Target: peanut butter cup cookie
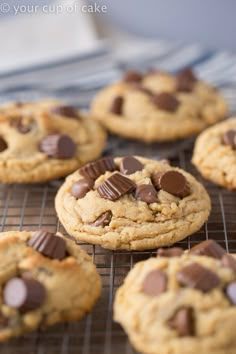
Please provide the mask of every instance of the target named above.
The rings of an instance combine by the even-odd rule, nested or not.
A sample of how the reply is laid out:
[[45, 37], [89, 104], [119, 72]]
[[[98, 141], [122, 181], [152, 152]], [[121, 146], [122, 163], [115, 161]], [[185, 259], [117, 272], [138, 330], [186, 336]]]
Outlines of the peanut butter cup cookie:
[[160, 249], [156, 257], [137, 263], [127, 276], [123, 284], [116, 293], [114, 305], [114, 319], [122, 325], [134, 347], [139, 351], [146, 354], [235, 354], [236, 340], [234, 328], [236, 321], [236, 261], [232, 255], [226, 253], [224, 249], [213, 240], [208, 240], [186, 252], [178, 248], [170, 249]]
[[85, 118], [84, 114], [73, 107], [67, 106], [58, 101], [51, 100], [31, 103], [23, 103], [17, 102], [4, 105], [0, 107], [0, 182], [9, 183], [25, 183], [42, 182], [69, 174], [84, 163], [100, 156], [106, 140], [106, 134], [97, 121]]
[[5, 341], [15, 336], [38, 329], [43, 329], [48, 326], [61, 322], [78, 320], [92, 309], [101, 292], [101, 279], [90, 257], [77, 245], [71, 240], [63, 238], [61, 234], [54, 234], [41, 230], [36, 232], [6, 232], [0, 234], [0, 285], [1, 289], [0, 300], [0, 342]]
[[98, 120], [112, 133], [128, 138], [135, 139], [147, 142], [160, 142], [184, 138], [192, 135], [198, 133], [208, 126], [224, 118], [227, 112], [227, 105], [225, 99], [215, 89], [204, 82], [197, 79], [194, 73], [189, 69], [185, 69], [176, 75], [172, 75], [165, 72], [153, 71], [143, 74], [133, 71], [126, 73], [122, 81], [114, 84], [104, 89], [96, 95], [91, 107], [91, 115]]
[[215, 183], [232, 190], [232, 189], [236, 189], [236, 118], [231, 118], [210, 128], [209, 128], [199, 135], [196, 141], [192, 161], [193, 163], [204, 177]]
[[203, 186], [192, 176], [181, 169], [172, 167], [168, 163], [131, 156], [122, 158], [115, 158], [107, 157], [85, 165], [68, 177], [57, 193], [55, 204], [58, 217], [69, 234], [78, 240], [100, 245], [105, 248], [112, 249], [145, 250], [174, 243], [190, 235], [199, 229], [207, 219], [210, 211], [210, 199]]

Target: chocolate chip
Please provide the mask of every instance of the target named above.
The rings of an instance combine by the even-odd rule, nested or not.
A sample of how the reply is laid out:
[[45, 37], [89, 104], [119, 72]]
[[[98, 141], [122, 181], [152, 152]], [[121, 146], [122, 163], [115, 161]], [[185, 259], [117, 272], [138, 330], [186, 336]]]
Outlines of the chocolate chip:
[[2, 152], [8, 148], [8, 146], [5, 140], [1, 137], [0, 138], [0, 152]]
[[222, 258], [221, 262], [223, 266], [229, 268], [234, 272], [236, 273], [236, 261], [233, 256], [232, 256], [229, 254], [224, 254]]
[[184, 252], [182, 248], [176, 247], [172, 247], [174, 248], [161, 248], [157, 250], [157, 256], [160, 257], [165, 257], [169, 258], [174, 257], [180, 257], [183, 253]]
[[223, 142], [225, 145], [229, 145], [230, 146], [234, 149], [236, 149], [236, 130], [229, 130], [225, 132], [223, 136]]
[[83, 178], [74, 183], [71, 190], [71, 194], [77, 199], [83, 198], [89, 191], [93, 188], [94, 182], [92, 179], [88, 178]]
[[44, 286], [38, 281], [33, 279], [29, 279], [13, 278], [7, 282], [4, 288], [3, 293], [4, 302], [10, 307], [18, 309], [22, 312], [26, 312], [34, 310], [41, 306], [45, 302], [46, 292]]
[[197, 79], [194, 74], [192, 70], [189, 68], [185, 68], [185, 69], [179, 72], [176, 76], [176, 87], [177, 91], [187, 92], [191, 92], [193, 90], [195, 82], [197, 81]]
[[124, 99], [122, 96], [118, 96], [113, 99], [110, 109], [110, 112], [115, 114], [118, 115], [122, 115]]
[[172, 318], [168, 321], [168, 325], [173, 329], [177, 331], [179, 336], [183, 337], [184, 336], [193, 336], [194, 334], [194, 327], [193, 308], [189, 307], [184, 307], [180, 309], [179, 309]]
[[142, 74], [137, 71], [131, 70], [130, 70], [126, 72], [123, 78], [123, 81], [130, 83], [131, 82], [138, 82], [142, 81], [143, 76], [142, 75]]
[[117, 172], [116, 172], [103, 182], [97, 189], [100, 196], [105, 199], [110, 199], [108, 200], [114, 201], [118, 199], [122, 196], [129, 193], [133, 192], [136, 186], [134, 182], [128, 178]]
[[206, 256], [218, 259], [221, 259], [226, 252], [218, 243], [213, 240], [207, 240], [205, 241], [204, 241], [190, 249], [190, 253], [195, 255]]
[[66, 135], [55, 134], [53, 135], [49, 135], [42, 139], [39, 147], [41, 152], [44, 152], [47, 156], [60, 159], [67, 159], [72, 158], [75, 154], [76, 150], [76, 146], [74, 142], [70, 137]]
[[167, 277], [165, 273], [161, 270], [154, 270], [149, 273], [148, 273], [143, 282], [143, 292], [148, 295], [153, 296], [157, 296], [165, 292], [167, 287]]
[[135, 193], [135, 198], [138, 200], [140, 200], [149, 204], [150, 203], [154, 203], [158, 202], [157, 193], [156, 189], [151, 185], [146, 184], [142, 184], [142, 185], [137, 186]]
[[211, 290], [219, 285], [220, 281], [219, 277], [213, 272], [207, 268], [204, 267], [197, 263], [193, 263], [183, 268], [177, 274], [177, 279], [181, 285], [187, 286], [188, 287], [197, 289], [202, 291], [205, 292], [211, 291]]
[[67, 105], [63, 105], [59, 106], [51, 107], [50, 112], [54, 114], [63, 116], [71, 118], [79, 118], [78, 110], [75, 108], [71, 106]]
[[116, 170], [116, 166], [113, 158], [111, 157], [105, 157], [103, 158], [98, 160], [94, 162], [89, 163], [85, 165], [79, 169], [79, 173], [84, 176], [92, 179], [95, 180], [101, 175], [105, 174], [106, 171], [110, 171], [112, 172]]
[[226, 294], [229, 299], [230, 300], [232, 304], [236, 305], [236, 282], [233, 282], [229, 284], [226, 288]]
[[63, 260], [66, 256], [66, 244], [64, 239], [63, 238], [49, 232], [42, 230], [41, 230], [34, 232], [34, 233], [31, 238], [28, 242], [27, 245], [47, 257], [54, 259]]
[[177, 109], [180, 103], [176, 97], [169, 93], [162, 93], [154, 95], [153, 95], [151, 99], [153, 103], [161, 109], [167, 111], [171, 112], [175, 112]]
[[35, 123], [34, 119], [30, 119], [27, 117], [15, 117], [10, 120], [10, 126], [15, 128], [16, 129], [22, 134], [26, 134], [30, 132], [32, 130], [36, 123]]
[[122, 159], [120, 166], [120, 170], [122, 174], [130, 175], [131, 174], [135, 173], [135, 172], [143, 170], [144, 166], [139, 160], [131, 156], [130, 157], [126, 157]]
[[108, 225], [109, 225], [110, 222], [112, 218], [112, 212], [109, 210], [105, 212], [100, 215], [94, 222], [90, 223], [91, 226], [99, 227], [100, 226], [104, 227]]
[[157, 173], [152, 176], [152, 178], [153, 182], [156, 187], [157, 188], [162, 189], [167, 192], [173, 195], [177, 196], [181, 198], [186, 197], [190, 192], [188, 183], [184, 175], [180, 173], [177, 171], [169, 170], [169, 171], [162, 173]]

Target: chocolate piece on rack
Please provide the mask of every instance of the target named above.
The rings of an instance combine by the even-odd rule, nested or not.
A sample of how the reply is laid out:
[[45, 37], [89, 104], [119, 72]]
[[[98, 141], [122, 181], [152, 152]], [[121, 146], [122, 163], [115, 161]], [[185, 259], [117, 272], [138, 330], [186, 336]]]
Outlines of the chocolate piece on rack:
[[170, 248], [161, 248], [157, 250], [157, 257], [165, 257], [169, 258], [174, 257], [180, 257], [183, 253], [184, 252], [182, 248], [177, 247], [174, 247]]
[[135, 172], [143, 170], [144, 166], [139, 160], [134, 157], [130, 156], [123, 158], [120, 165], [120, 171], [122, 174], [129, 175], [135, 173]]
[[34, 310], [41, 306], [44, 302], [46, 296], [46, 292], [44, 286], [38, 281], [33, 279], [29, 279], [13, 278], [7, 282], [4, 288], [3, 293], [3, 298], [5, 303], [10, 307], [18, 309], [22, 312], [26, 312]]
[[220, 281], [219, 277], [213, 272], [207, 268], [204, 267], [197, 263], [191, 263], [190, 265], [186, 266], [180, 270], [177, 274], [177, 279], [181, 285], [187, 286], [188, 287], [197, 289], [202, 291], [205, 292], [211, 291], [211, 290], [219, 285]]
[[113, 100], [110, 108], [110, 112], [115, 114], [118, 115], [122, 115], [124, 99], [122, 96], [116, 96]]
[[113, 158], [111, 157], [105, 157], [103, 158], [98, 160], [94, 162], [89, 163], [85, 165], [79, 169], [79, 173], [84, 176], [92, 179], [95, 180], [101, 175], [105, 174], [106, 171], [110, 171], [112, 172], [116, 170], [117, 169]]
[[229, 145], [230, 146], [234, 149], [236, 149], [236, 130], [229, 130], [225, 132], [223, 136], [223, 142], [225, 145]]
[[190, 68], [185, 68], [176, 75], [176, 87], [177, 91], [187, 92], [191, 92], [192, 91], [197, 80], [197, 79], [193, 72]]
[[218, 259], [221, 259], [226, 252], [224, 248], [221, 247], [218, 243], [213, 240], [206, 240], [195, 246], [189, 250], [189, 253], [202, 256], [206, 256]]
[[222, 265], [225, 267], [229, 268], [234, 272], [236, 273], [236, 261], [232, 255], [228, 254], [225, 253], [222, 258], [221, 261]]
[[128, 178], [117, 172], [116, 172], [103, 182], [98, 188], [98, 192], [102, 198], [107, 199], [114, 201], [118, 199], [122, 196], [129, 193], [133, 192], [136, 186], [134, 182]]
[[172, 318], [168, 321], [168, 325], [173, 329], [175, 329], [178, 333], [180, 337], [185, 336], [193, 336], [194, 334], [194, 323], [193, 312], [193, 308], [189, 307], [184, 307], [180, 309], [179, 309]]
[[189, 186], [185, 176], [177, 171], [171, 170], [161, 173], [160, 172], [153, 174], [152, 178], [153, 182], [153, 183], [158, 190], [162, 189], [167, 192], [181, 198], [186, 197], [190, 192]]
[[228, 284], [226, 288], [226, 294], [229, 299], [233, 305], [236, 305], [236, 282], [231, 282], [233, 283]]
[[165, 292], [167, 287], [167, 277], [165, 273], [161, 270], [157, 269], [158, 270], [154, 270], [149, 273], [148, 273], [143, 282], [143, 292], [148, 295], [153, 296], [157, 296]]
[[93, 188], [94, 182], [92, 179], [88, 178], [84, 178], [79, 180], [74, 183], [71, 190], [71, 194], [77, 199], [83, 198], [89, 191]]
[[41, 140], [40, 145], [40, 151], [45, 153], [47, 156], [55, 158], [62, 159], [72, 158], [75, 154], [76, 150], [76, 146], [74, 142], [69, 136], [65, 135], [56, 134], [52, 134], [47, 136]]
[[64, 239], [63, 238], [49, 232], [42, 230], [40, 230], [35, 232], [29, 240], [27, 244], [30, 248], [31, 247], [40, 253], [47, 257], [54, 259], [63, 260], [66, 256], [66, 244]]
[[109, 210], [105, 212], [100, 215], [94, 222], [90, 223], [91, 226], [99, 227], [100, 226], [104, 227], [110, 224], [110, 222], [112, 218], [112, 212]]
[[161, 109], [170, 112], [174, 112], [178, 109], [179, 103], [178, 99], [173, 95], [169, 93], [165, 92], [164, 92], [152, 96], [151, 99], [153, 103]]
[[142, 81], [143, 75], [137, 71], [133, 70], [131, 70], [127, 71], [124, 75], [123, 80], [124, 81], [129, 83], [138, 82]]
[[137, 186], [135, 193], [135, 198], [138, 200], [145, 202], [149, 204], [158, 202], [157, 193], [156, 189], [151, 185], [147, 184], [144, 184]]
[[54, 114], [59, 115], [70, 118], [74, 118], [78, 119], [79, 118], [79, 114], [77, 109], [75, 107], [67, 105], [61, 105], [53, 107], [50, 110], [51, 113]]

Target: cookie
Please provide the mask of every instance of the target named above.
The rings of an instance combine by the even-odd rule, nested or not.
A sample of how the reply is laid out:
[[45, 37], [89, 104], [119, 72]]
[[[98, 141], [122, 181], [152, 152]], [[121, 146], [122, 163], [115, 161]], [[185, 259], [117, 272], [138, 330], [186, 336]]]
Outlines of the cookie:
[[193, 163], [205, 178], [215, 183], [231, 190], [236, 189], [236, 118], [231, 118], [210, 128], [209, 128], [199, 135], [195, 143], [192, 161]]
[[57, 193], [55, 201], [56, 211], [61, 222], [69, 234], [79, 240], [100, 245], [105, 248], [112, 249], [143, 250], [172, 244], [196, 232], [206, 221], [210, 212], [210, 199], [204, 188], [193, 176], [178, 168], [172, 167], [166, 163], [139, 157], [116, 158], [107, 157], [84, 166], [68, 177]]
[[158, 71], [152, 71], [145, 74], [141, 74], [137, 72], [129, 72], [124, 76], [123, 80], [104, 89], [95, 96], [91, 106], [91, 116], [101, 122], [108, 131], [123, 137], [149, 142], [159, 142], [175, 140], [187, 137], [200, 132], [208, 126], [215, 123], [224, 118], [227, 112], [227, 105], [225, 99], [215, 89], [204, 82], [197, 79], [194, 73], [190, 69], [186, 69], [175, 75]]
[[15, 102], [0, 107], [0, 182], [9, 183], [26, 183], [42, 182], [67, 175], [75, 170], [83, 164], [100, 156], [104, 146], [106, 138], [104, 131], [96, 121], [85, 118], [84, 114], [78, 110], [55, 100], [26, 103]]
[[91, 310], [101, 292], [101, 279], [90, 257], [77, 245], [71, 240], [63, 238], [61, 234], [54, 234], [41, 230], [34, 232], [20, 232], [14, 231], [1, 233], [0, 238], [0, 285], [1, 289], [0, 302], [0, 342], [5, 341], [15, 336], [38, 329], [43, 329], [56, 323], [78, 320]]
[[236, 321], [236, 261], [234, 257], [226, 253], [224, 249], [213, 240], [208, 240], [186, 252], [176, 249], [161, 250], [157, 257], [140, 262], [130, 271], [123, 284], [116, 293], [114, 305], [114, 319], [121, 324], [128, 335], [131, 342], [138, 351], [147, 354], [235, 354], [236, 340], [234, 328]]

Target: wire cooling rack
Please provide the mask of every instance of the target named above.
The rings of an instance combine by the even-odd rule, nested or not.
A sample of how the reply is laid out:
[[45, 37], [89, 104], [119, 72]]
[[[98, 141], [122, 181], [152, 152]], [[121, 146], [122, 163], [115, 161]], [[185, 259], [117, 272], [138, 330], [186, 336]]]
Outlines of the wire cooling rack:
[[[132, 354], [136, 353], [129, 343], [128, 339], [121, 327], [112, 321], [112, 307], [115, 291], [134, 264], [139, 261], [155, 255], [155, 250], [142, 252], [116, 251], [105, 250], [98, 246], [83, 244], [83, 248], [92, 256], [102, 278], [103, 286], [102, 296], [90, 314], [80, 322], [58, 325], [41, 332], [36, 332], [14, 340], [0, 346], [1, 353], [8, 354], [82, 354]], [[62, 181], [55, 181], [48, 184], [34, 185], [0, 185], [1, 231], [16, 230], [35, 230], [41, 227], [50, 231], [58, 231], [65, 232], [57, 219], [54, 208], [54, 199], [56, 192]], [[236, 202], [235, 193], [223, 189], [203, 180], [190, 162], [192, 153], [191, 140], [186, 146], [178, 145], [179, 150], [174, 158], [172, 144], [170, 162], [185, 169], [196, 176], [206, 187], [211, 197], [212, 203], [212, 211], [209, 220], [199, 232], [179, 243], [181, 247], [188, 248], [205, 239], [212, 238], [216, 240], [229, 251], [236, 252]], [[114, 138], [110, 138], [106, 152], [110, 154], [120, 155], [120, 153], [133, 154], [136, 146], [133, 142], [125, 143]], [[160, 154], [151, 147], [139, 145], [145, 155], [156, 157]]]

